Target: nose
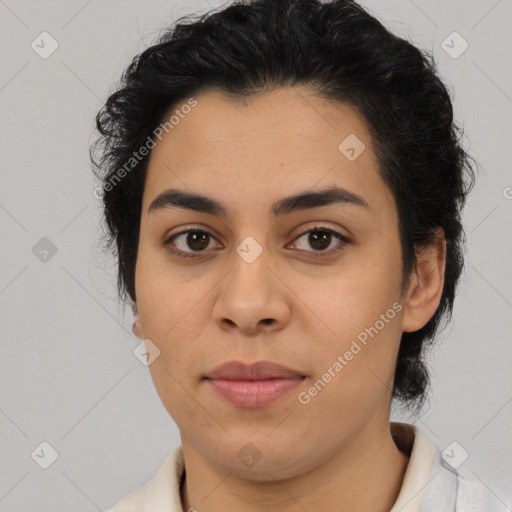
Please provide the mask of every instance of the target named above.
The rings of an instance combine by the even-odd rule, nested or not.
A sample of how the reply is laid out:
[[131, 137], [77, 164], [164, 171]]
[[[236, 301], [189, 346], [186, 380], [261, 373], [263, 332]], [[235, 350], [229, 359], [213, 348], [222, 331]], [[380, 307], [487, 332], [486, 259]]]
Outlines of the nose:
[[291, 317], [290, 304], [287, 295], [287, 289], [276, 275], [276, 270], [269, 265], [272, 256], [265, 249], [256, 260], [248, 263], [234, 251], [232, 267], [222, 284], [213, 309], [214, 320], [220, 328], [226, 331], [238, 330], [247, 335], [254, 335], [262, 332], [266, 334], [283, 329], [288, 323]]

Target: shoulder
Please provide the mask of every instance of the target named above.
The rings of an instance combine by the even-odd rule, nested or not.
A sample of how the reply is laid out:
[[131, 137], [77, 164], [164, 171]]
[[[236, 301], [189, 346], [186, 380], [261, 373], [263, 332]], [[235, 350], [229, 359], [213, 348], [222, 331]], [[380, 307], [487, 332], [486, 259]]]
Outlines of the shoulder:
[[391, 431], [397, 447], [411, 456], [402, 487], [393, 511], [432, 512], [512, 512], [512, 496], [506, 494], [493, 482], [480, 476], [478, 471], [473, 471], [470, 466], [457, 460], [456, 453], [452, 450], [443, 452], [425, 436], [417, 426], [405, 423], [393, 422], [391, 426]]
[[458, 471], [457, 510], [466, 511], [505, 512], [512, 512], [512, 496], [506, 495], [491, 482], [486, 482], [482, 480], [473, 472], [466, 470]]
[[465, 467], [453, 468], [443, 459], [440, 450], [436, 448], [434, 460], [425, 495], [422, 503], [421, 512], [452, 510], [456, 512], [512, 512], [512, 497], [505, 494], [492, 483], [479, 478], [476, 473]]
[[141, 486], [133, 491], [129, 494], [116, 503], [113, 507], [107, 510], [106, 512], [134, 512], [142, 509], [144, 490], [144, 486]]
[[184, 472], [184, 461], [182, 447], [178, 446], [169, 454], [168, 454], [153, 478], [127, 495], [105, 512], [140, 512], [143, 510], [165, 510], [169, 512], [182, 511], [179, 490], [181, 478]]

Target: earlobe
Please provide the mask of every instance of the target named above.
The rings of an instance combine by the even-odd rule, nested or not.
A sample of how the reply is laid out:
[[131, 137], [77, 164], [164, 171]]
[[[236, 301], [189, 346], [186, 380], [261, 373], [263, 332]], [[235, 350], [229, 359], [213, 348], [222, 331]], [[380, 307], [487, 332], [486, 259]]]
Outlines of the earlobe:
[[143, 338], [141, 330], [139, 316], [137, 306], [135, 302], [132, 302], [132, 310], [134, 317], [134, 321], [132, 327], [132, 331], [139, 339], [143, 339]]
[[438, 228], [431, 243], [416, 253], [417, 263], [415, 268], [412, 272], [409, 285], [404, 302], [404, 313], [402, 327], [403, 332], [413, 332], [422, 328], [434, 314], [440, 302], [444, 285], [446, 258], [446, 242], [443, 230]]

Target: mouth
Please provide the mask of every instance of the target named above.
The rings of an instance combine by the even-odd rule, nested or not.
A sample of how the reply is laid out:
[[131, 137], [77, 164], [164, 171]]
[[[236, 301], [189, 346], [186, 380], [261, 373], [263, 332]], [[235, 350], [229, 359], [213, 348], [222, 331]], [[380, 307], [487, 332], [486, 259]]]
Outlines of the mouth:
[[261, 408], [269, 405], [289, 394], [299, 386], [305, 379], [305, 377], [297, 377], [293, 378], [276, 378], [261, 380], [241, 380], [219, 379], [205, 379], [212, 389], [225, 400], [233, 405], [243, 408]]
[[248, 381], [253, 380], [282, 379], [294, 379], [298, 377], [305, 377], [306, 375], [301, 372], [270, 361], [259, 361], [247, 364], [239, 361], [229, 361], [214, 368], [212, 371], [205, 375], [205, 378], [210, 379], [237, 380], [243, 380]]
[[212, 390], [226, 401], [238, 407], [245, 408], [259, 408], [267, 406], [289, 394], [305, 380], [307, 376], [300, 372], [269, 361], [259, 361], [251, 364], [247, 364], [237, 361], [231, 361], [217, 367], [203, 378]]

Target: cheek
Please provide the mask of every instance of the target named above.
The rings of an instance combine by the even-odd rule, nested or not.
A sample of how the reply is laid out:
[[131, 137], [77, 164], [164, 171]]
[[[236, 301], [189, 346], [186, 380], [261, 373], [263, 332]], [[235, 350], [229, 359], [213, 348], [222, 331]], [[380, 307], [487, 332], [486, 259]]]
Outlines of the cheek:
[[330, 339], [336, 342], [353, 338], [366, 328], [371, 326], [396, 302], [400, 300], [401, 269], [393, 259], [379, 254], [371, 256], [361, 256], [348, 263], [335, 272], [324, 276], [319, 280], [303, 282], [298, 292], [299, 296], [304, 298], [311, 311], [311, 326], [319, 332], [325, 332], [324, 339]]
[[[151, 336], [163, 343], [173, 338], [180, 331], [183, 338], [183, 331], [194, 326], [192, 319], [198, 320], [202, 306], [201, 299], [208, 290], [206, 280], [191, 279], [187, 273], [187, 269], [182, 270], [178, 268], [172, 271], [164, 251], [154, 249], [146, 247], [140, 247], [137, 262], [135, 283], [140, 322], [146, 337], [151, 338]], [[194, 336], [194, 332], [190, 332], [190, 336]]]
[[179, 383], [192, 382], [201, 368], [199, 355], [202, 349], [201, 343], [206, 325], [211, 321], [211, 294], [218, 279], [217, 275], [205, 275], [200, 278], [194, 277], [185, 270], [175, 269], [171, 272], [169, 262], [154, 250], [142, 247], [138, 256], [136, 272], [136, 289], [140, 323], [143, 335], [154, 343], [160, 351], [158, 359], [149, 367], [154, 377], [155, 385], [167, 389], [166, 393], [176, 395]]
[[[372, 394], [380, 395], [394, 375], [394, 369], [401, 333], [402, 306], [400, 302], [401, 267], [395, 260], [401, 256], [395, 251], [397, 253], [385, 255], [376, 251], [372, 257], [358, 258], [357, 263], [347, 266], [329, 278], [322, 281], [322, 285], [310, 283], [303, 287], [303, 294], [308, 289], [308, 304], [313, 305], [314, 314], [311, 325], [311, 334], [319, 349], [316, 355], [318, 362], [316, 377], [324, 381], [329, 379], [328, 370], [335, 374], [328, 386], [333, 395], [326, 393], [325, 399], [335, 401], [344, 396], [348, 401]], [[337, 370], [333, 367], [338, 360]], [[341, 363], [338, 359], [338, 355], [343, 359]]]
[[339, 435], [340, 425], [349, 428], [355, 418], [361, 421], [369, 420], [383, 401], [391, 394], [397, 352], [401, 333], [400, 324], [400, 305], [384, 309], [384, 316], [367, 322], [361, 317], [350, 316], [344, 326], [340, 324], [339, 332], [343, 331], [347, 334], [336, 336], [335, 341], [324, 339], [324, 344], [315, 351], [317, 361], [316, 370], [301, 402], [308, 414], [321, 416], [326, 426], [333, 436]]
[[193, 388], [198, 385], [192, 382], [183, 367], [189, 367], [186, 363], [179, 365], [179, 359], [174, 352], [171, 359], [169, 357], [167, 361], [160, 358], [154, 361], [149, 367], [151, 376], [154, 386], [161, 401], [168, 413], [173, 419], [182, 431], [187, 432], [203, 428], [214, 428], [215, 426], [212, 419], [200, 405], [196, 398], [200, 390]]

